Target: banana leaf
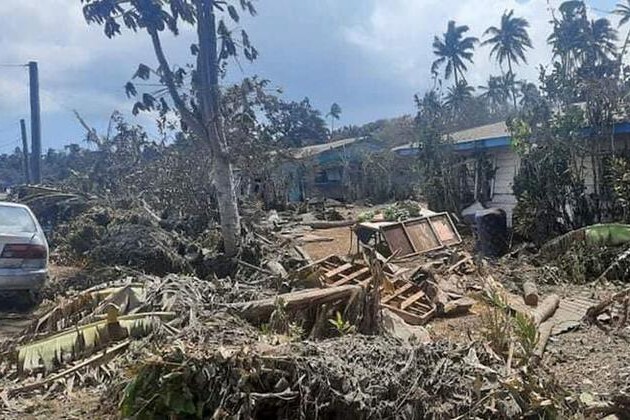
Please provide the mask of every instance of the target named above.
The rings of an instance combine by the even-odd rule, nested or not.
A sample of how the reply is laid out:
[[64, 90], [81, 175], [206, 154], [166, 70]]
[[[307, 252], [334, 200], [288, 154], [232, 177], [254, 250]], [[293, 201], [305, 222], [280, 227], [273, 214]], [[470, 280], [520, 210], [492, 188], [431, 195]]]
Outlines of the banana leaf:
[[117, 317], [113, 323], [111, 319], [105, 319], [85, 325], [78, 326], [38, 341], [20, 346], [17, 350], [18, 370], [22, 372], [29, 372], [44, 369], [45, 372], [51, 372], [59, 366], [72, 361], [84, 358], [112, 343], [128, 337], [136, 338], [145, 336], [162, 325], [162, 320], [173, 319], [177, 314], [162, 312], [160, 313], [141, 313]]

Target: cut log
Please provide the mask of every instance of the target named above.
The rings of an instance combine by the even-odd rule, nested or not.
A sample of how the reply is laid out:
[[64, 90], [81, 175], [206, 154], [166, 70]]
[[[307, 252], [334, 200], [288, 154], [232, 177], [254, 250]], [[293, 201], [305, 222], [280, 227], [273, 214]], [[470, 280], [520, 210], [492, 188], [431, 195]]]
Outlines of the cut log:
[[560, 302], [560, 299], [558, 295], [553, 294], [546, 297], [540, 304], [537, 309], [532, 312], [532, 319], [536, 326], [540, 325], [543, 322], [549, 318], [554, 314], [558, 307]]
[[523, 285], [523, 293], [524, 301], [527, 305], [532, 306], [537, 306], [538, 304], [539, 297], [536, 284], [531, 281], [526, 281]]
[[355, 225], [357, 221], [351, 220], [344, 220], [340, 221], [322, 221], [307, 223], [313, 229], [329, 229], [343, 227], [347, 227]]
[[321, 305], [325, 303], [329, 303], [341, 300], [346, 300], [358, 294], [362, 293], [362, 288], [357, 285], [343, 285], [345, 286], [334, 287], [323, 289], [315, 289], [279, 295], [277, 298], [271, 298], [248, 302], [230, 305], [229, 307], [236, 311], [239, 315], [251, 322], [255, 323], [262, 322], [268, 319], [271, 314], [276, 308], [276, 300], [279, 298], [283, 300], [286, 306], [286, 311], [293, 311]]
[[538, 340], [535, 347], [534, 351], [534, 355], [538, 357], [538, 358], [542, 358], [546, 345], [550, 337], [555, 323], [551, 320], [543, 323], [541, 326], [540, 324]]

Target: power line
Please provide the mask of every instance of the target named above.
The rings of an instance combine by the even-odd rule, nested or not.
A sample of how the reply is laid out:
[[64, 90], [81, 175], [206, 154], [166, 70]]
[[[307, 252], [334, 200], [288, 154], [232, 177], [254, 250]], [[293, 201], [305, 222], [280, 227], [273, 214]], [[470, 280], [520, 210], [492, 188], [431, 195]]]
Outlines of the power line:
[[28, 64], [0, 64], [0, 67], [5, 68], [9, 68], [28, 67]]

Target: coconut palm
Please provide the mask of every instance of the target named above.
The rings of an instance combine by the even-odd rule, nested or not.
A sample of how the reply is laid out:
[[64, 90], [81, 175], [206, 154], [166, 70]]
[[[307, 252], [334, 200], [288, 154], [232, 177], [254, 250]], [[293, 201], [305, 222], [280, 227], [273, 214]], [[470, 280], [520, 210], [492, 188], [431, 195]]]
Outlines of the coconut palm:
[[[493, 45], [489, 56], [496, 59], [501, 67], [506, 60], [508, 65], [508, 74], [514, 75], [513, 68], [513, 64], [519, 65], [519, 62], [527, 63], [525, 51], [532, 48], [532, 43], [527, 30], [529, 24], [526, 19], [513, 16], [514, 11], [512, 10], [502, 15], [500, 27], [491, 26], [484, 32], [484, 36], [491, 36], [480, 45]], [[510, 90], [513, 99], [514, 107], [516, 107], [516, 92], [513, 88]]]
[[331, 137], [333, 136], [334, 128], [334, 122], [335, 120], [339, 120], [341, 115], [342, 111], [341, 107], [336, 103], [332, 103], [330, 110], [326, 115], [326, 117], [329, 117], [331, 121]]
[[605, 18], [601, 18], [590, 22], [588, 37], [588, 44], [585, 50], [586, 57], [591, 59], [596, 63], [603, 63], [615, 57], [617, 53], [616, 40], [617, 42], [617, 33], [612, 27], [609, 21]]
[[578, 67], [582, 60], [583, 55], [588, 42], [589, 23], [587, 18], [585, 5], [583, 1], [575, 0], [570, 0], [562, 3], [559, 8], [560, 14], [560, 19], [554, 18], [553, 23], [554, 28], [552, 33], [547, 40], [552, 47], [554, 57], [560, 58], [562, 66], [566, 75], [572, 74], [574, 69]]
[[513, 16], [514, 11], [512, 10], [502, 15], [500, 27], [491, 26], [484, 32], [484, 36], [491, 36], [480, 45], [493, 45], [489, 56], [496, 59], [501, 66], [506, 60], [509, 72], [513, 72], [512, 64], [527, 63], [525, 55], [525, 51], [532, 48], [532, 43], [527, 30], [529, 24], [526, 19]]
[[497, 113], [499, 109], [505, 105], [510, 94], [509, 90], [505, 90], [505, 84], [502, 76], [490, 76], [486, 86], [479, 86], [478, 88], [483, 92], [480, 96], [488, 105], [493, 113]]
[[442, 38], [436, 36], [433, 43], [434, 53], [438, 58], [433, 63], [431, 68], [432, 74], [437, 74], [438, 70], [441, 66], [445, 67], [444, 71], [445, 79], [449, 79], [454, 76], [455, 86], [459, 85], [460, 80], [465, 81], [464, 73], [467, 69], [466, 62], [473, 63], [473, 56], [474, 46], [479, 40], [474, 37], [464, 37], [464, 34], [469, 31], [469, 27], [465, 25], [459, 26], [453, 21], [449, 21], [447, 29]]
[[445, 106], [454, 112], [458, 112], [463, 110], [467, 102], [471, 100], [474, 92], [474, 88], [468, 84], [465, 80], [461, 80], [455, 85], [449, 88], [447, 94], [445, 98]]
[[533, 83], [529, 82], [526, 82], [521, 85], [521, 96], [520, 105], [525, 109], [532, 109], [540, 102], [542, 98], [537, 86]]
[[[623, 26], [629, 22], [630, 22], [630, 0], [626, 0], [626, 3], [618, 3], [613, 13], [622, 16], [619, 23], [619, 27]], [[619, 59], [621, 60], [625, 54], [628, 44], [630, 41], [630, 29], [626, 36]]]

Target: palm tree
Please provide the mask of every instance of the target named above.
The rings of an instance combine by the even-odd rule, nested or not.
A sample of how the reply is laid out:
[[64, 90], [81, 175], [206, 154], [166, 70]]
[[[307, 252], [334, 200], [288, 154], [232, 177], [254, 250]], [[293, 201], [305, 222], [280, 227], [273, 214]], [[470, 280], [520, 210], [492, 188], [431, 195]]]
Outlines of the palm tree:
[[[506, 60], [508, 65], [508, 74], [514, 75], [513, 68], [513, 64], [519, 64], [519, 61], [526, 63], [525, 51], [532, 48], [532, 43], [527, 30], [529, 24], [526, 19], [513, 16], [514, 11], [512, 10], [502, 15], [500, 27], [491, 26], [484, 32], [484, 36], [491, 36], [480, 45], [493, 45], [489, 56], [496, 59], [501, 67]], [[515, 109], [516, 107], [516, 94], [514, 89], [510, 89], [513, 99]]]
[[465, 80], [464, 73], [467, 69], [465, 62], [473, 63], [472, 59], [473, 55], [474, 46], [479, 40], [474, 37], [464, 37], [464, 34], [469, 31], [469, 27], [465, 25], [458, 27], [454, 21], [449, 21], [447, 29], [442, 38], [436, 36], [433, 43], [434, 53], [438, 58], [432, 63], [431, 72], [436, 75], [439, 67], [445, 64], [445, 79], [449, 79], [451, 75], [454, 76], [455, 86], [459, 85], [461, 75], [462, 80]]
[[533, 109], [541, 100], [541, 96], [540, 92], [535, 84], [530, 82], [526, 82], [521, 84], [521, 98], [520, 103], [523, 109]]
[[447, 94], [445, 98], [445, 106], [454, 112], [458, 112], [463, 110], [465, 105], [468, 101], [472, 99], [474, 91], [474, 88], [468, 84], [465, 80], [461, 80], [455, 85], [449, 88]]
[[580, 63], [587, 44], [586, 38], [589, 31], [589, 24], [586, 13], [586, 8], [584, 2], [579, 0], [570, 0], [562, 3], [559, 8], [560, 14], [560, 20], [554, 17], [553, 24], [554, 28], [552, 33], [547, 40], [552, 47], [554, 57], [559, 57], [566, 76], [573, 74], [573, 69], [578, 67]]
[[531, 40], [527, 31], [529, 24], [526, 19], [513, 16], [514, 11], [512, 10], [502, 15], [500, 27], [491, 26], [484, 32], [484, 36], [488, 35], [492, 36], [486, 40], [480, 45], [493, 45], [489, 56], [496, 59], [501, 66], [507, 60], [509, 72], [513, 72], [512, 63], [517, 64], [521, 61], [526, 64], [525, 50], [533, 48]]
[[617, 53], [616, 41], [618, 37], [616, 32], [612, 27], [609, 21], [605, 18], [601, 18], [590, 22], [588, 40], [588, 45], [585, 51], [587, 57], [591, 58], [596, 63], [603, 63], [615, 57]]
[[[626, 3], [618, 3], [613, 13], [622, 17], [619, 23], [619, 27], [620, 27], [626, 24], [630, 21], [630, 0], [626, 0]], [[619, 59], [621, 61], [627, 49], [628, 44], [630, 41], [630, 29], [626, 36]]]
[[486, 86], [479, 86], [478, 88], [484, 92], [479, 96], [484, 100], [485, 100], [493, 113], [497, 113], [500, 108], [505, 105], [510, 94], [508, 90], [505, 89], [504, 81], [502, 76], [490, 76]]
[[339, 120], [341, 115], [342, 111], [341, 107], [336, 103], [332, 103], [330, 110], [327, 114], [326, 117], [330, 117], [331, 121], [331, 135], [330, 133], [331, 138], [333, 137], [334, 127], [334, 122], [335, 120]]

